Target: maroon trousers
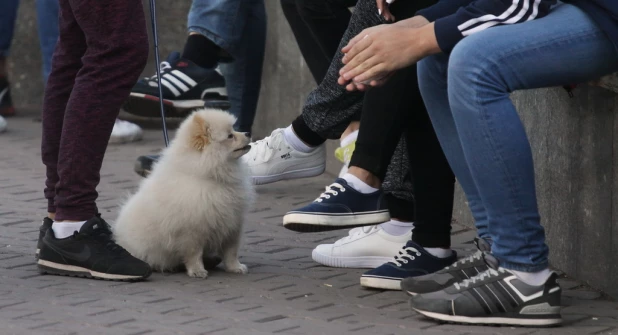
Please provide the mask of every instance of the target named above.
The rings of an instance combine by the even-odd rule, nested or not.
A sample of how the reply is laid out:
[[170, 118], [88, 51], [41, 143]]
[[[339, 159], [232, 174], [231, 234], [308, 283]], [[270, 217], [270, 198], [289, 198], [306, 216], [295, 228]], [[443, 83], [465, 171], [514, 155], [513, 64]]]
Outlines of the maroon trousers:
[[100, 170], [110, 135], [120, 108], [145, 66], [148, 55], [148, 40], [142, 0], [60, 0], [59, 39], [52, 61], [52, 70], [46, 86], [43, 108], [42, 160], [46, 167], [46, 187], [44, 192], [48, 202], [48, 211], [56, 214], [56, 220], [87, 220], [98, 212], [95, 201], [98, 195], [96, 188], [100, 180]]

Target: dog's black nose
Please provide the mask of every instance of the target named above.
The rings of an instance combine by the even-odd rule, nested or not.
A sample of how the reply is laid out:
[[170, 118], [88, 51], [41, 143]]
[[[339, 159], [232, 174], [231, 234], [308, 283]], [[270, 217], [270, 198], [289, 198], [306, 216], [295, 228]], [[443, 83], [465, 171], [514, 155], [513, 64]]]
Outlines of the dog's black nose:
[[249, 138], [251, 138], [251, 133], [249, 132], [245, 132], [244, 135]]

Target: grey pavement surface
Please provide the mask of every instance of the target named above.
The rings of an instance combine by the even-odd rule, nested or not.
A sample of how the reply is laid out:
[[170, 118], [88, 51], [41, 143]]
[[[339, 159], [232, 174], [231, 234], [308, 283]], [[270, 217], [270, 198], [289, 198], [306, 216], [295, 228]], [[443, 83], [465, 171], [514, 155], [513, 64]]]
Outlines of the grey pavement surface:
[[[0, 334], [340, 334], [618, 334], [618, 305], [571, 279], [563, 280], [564, 327], [544, 329], [504, 327], [477, 327], [436, 323], [418, 316], [408, 308], [406, 296], [402, 293], [362, 289], [359, 285], [360, 270], [322, 267], [311, 260], [310, 254], [314, 245], [334, 241], [347, 231], [310, 234], [295, 233], [282, 228], [281, 217], [286, 211], [313, 200], [332, 179], [331, 175], [257, 187], [258, 199], [246, 222], [241, 261], [249, 266], [249, 275], [233, 275], [215, 269], [206, 280], [188, 278], [185, 274], [154, 274], [147, 282], [125, 283], [40, 275], [35, 264], [34, 253], [39, 224], [46, 210], [43, 194], [44, 169], [40, 159], [40, 123], [32, 122], [32, 113], [8, 120], [10, 130], [0, 135], [0, 303]], [[98, 205], [105, 218], [112, 222], [117, 214], [119, 198], [136, 189], [140, 178], [131, 171], [135, 156], [156, 152], [162, 143], [160, 131], [147, 130], [143, 141], [134, 144], [110, 146], [103, 168]], [[461, 255], [472, 251], [474, 232], [456, 223], [453, 230], [453, 245]]]

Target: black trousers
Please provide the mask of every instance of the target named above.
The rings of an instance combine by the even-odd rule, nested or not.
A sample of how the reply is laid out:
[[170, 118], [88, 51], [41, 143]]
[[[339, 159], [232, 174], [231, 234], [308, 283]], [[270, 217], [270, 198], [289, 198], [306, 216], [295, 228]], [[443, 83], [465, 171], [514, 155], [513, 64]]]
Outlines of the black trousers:
[[303, 57], [309, 68], [315, 80], [319, 84], [324, 78], [334, 56], [338, 51], [339, 44], [347, 28], [352, 14], [348, 8], [356, 5], [357, 0], [281, 0], [281, 6], [284, 14], [291, 28]]
[[[370, 89], [367, 93], [349, 93], [335, 82], [341, 65], [341, 55], [334, 54], [333, 61], [325, 75], [326, 79], [311, 93], [302, 115], [295, 119], [292, 124], [298, 136], [310, 145], [319, 145], [329, 138], [338, 138], [348, 123], [360, 116], [361, 126], [350, 165], [359, 167], [371, 172], [382, 180], [386, 189], [389, 183], [401, 185], [386, 193], [391, 217], [415, 221], [413, 240], [424, 247], [449, 247], [455, 178], [445, 158], [430, 121], [419, 91], [415, 66], [396, 72], [384, 86]], [[359, 0], [352, 18], [342, 40], [335, 47], [335, 53], [361, 30], [384, 22], [378, 15], [374, 0]], [[432, 5], [436, 0], [407, 0], [394, 2], [390, 9], [398, 20], [411, 17], [420, 9]], [[314, 0], [297, 0], [293, 2], [312, 2], [326, 3], [334, 1]], [[402, 192], [397, 189], [411, 188], [412, 192]], [[393, 173], [404, 174], [393, 177]]]

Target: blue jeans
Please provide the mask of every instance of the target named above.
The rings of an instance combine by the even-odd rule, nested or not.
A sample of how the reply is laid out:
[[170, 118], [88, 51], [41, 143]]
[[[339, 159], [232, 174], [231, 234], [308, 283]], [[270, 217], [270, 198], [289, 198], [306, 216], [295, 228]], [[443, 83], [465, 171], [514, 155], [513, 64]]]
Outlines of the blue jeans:
[[[36, 0], [37, 19], [39, 39], [41, 48], [43, 68], [42, 71], [45, 83], [51, 71], [51, 59], [59, 36], [58, 27], [58, 17], [59, 13], [58, 0]], [[0, 57], [7, 57], [8, 55], [13, 35], [15, 21], [19, 4], [19, 0], [2, 0], [0, 3]]]
[[523, 126], [509, 95], [512, 91], [586, 82], [618, 70], [618, 53], [611, 41], [583, 11], [573, 5], [557, 4], [546, 17], [525, 23], [491, 28], [465, 38], [455, 48], [450, 55], [440, 54], [429, 57], [418, 63], [418, 73], [420, 89], [435, 129], [448, 160], [467, 197], [480, 236], [493, 238], [492, 252], [506, 269], [531, 272], [548, 268], [548, 249], [537, 206], [533, 163], [530, 145]]
[[19, 0], [2, 0], [0, 3], [0, 57], [6, 57], [8, 56], [12, 40], [16, 17], [19, 4]]
[[231, 107], [230, 112], [237, 117], [236, 127], [238, 131], [250, 132], [255, 116], [260, 90], [266, 38], [266, 15], [264, 0], [194, 0], [188, 18], [188, 31], [199, 33], [210, 39], [233, 57], [233, 61], [229, 63], [222, 63], [220, 67], [226, 80]]
[[59, 34], [58, 25], [59, 27], [59, 5], [58, 0], [36, 0], [38, 31], [40, 46], [42, 55], [43, 75], [44, 83], [46, 83], [51, 71], [51, 63], [53, 54], [58, 40]]

